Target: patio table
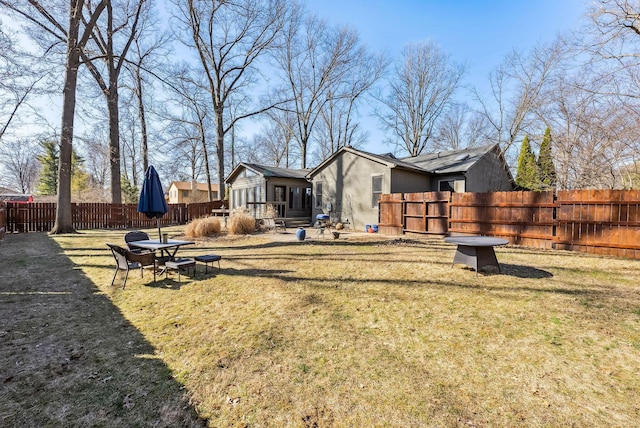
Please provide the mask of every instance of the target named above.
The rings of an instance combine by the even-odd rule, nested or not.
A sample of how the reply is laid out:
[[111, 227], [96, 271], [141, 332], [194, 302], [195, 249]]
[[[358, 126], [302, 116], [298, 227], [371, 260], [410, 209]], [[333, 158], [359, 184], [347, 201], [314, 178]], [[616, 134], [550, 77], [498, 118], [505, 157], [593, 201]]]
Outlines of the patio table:
[[464, 264], [473, 268], [478, 276], [478, 269], [487, 266], [496, 266], [501, 273], [500, 266], [495, 255], [494, 246], [505, 245], [509, 242], [504, 239], [486, 236], [455, 236], [453, 237], [446, 237], [444, 241], [450, 243], [457, 244], [457, 247], [452, 266], [457, 263]]
[[171, 260], [175, 260], [175, 255], [180, 247], [186, 245], [195, 244], [195, 242], [191, 241], [174, 240], [170, 239], [165, 243], [161, 241], [156, 239], [157, 240], [147, 240], [133, 241], [128, 243], [128, 245], [150, 250], [155, 251], [159, 251], [167, 256]]

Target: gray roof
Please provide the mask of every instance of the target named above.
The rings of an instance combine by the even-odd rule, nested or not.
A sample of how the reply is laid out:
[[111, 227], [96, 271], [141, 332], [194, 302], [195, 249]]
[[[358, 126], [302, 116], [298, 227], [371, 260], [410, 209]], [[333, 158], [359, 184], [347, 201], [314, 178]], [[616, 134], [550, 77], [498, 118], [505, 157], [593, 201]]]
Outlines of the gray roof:
[[482, 146], [420, 155], [416, 157], [409, 157], [400, 159], [403, 163], [407, 163], [420, 168], [431, 173], [443, 174], [458, 173], [462, 173], [467, 171], [480, 159], [496, 147], [496, 145], [492, 144]]
[[390, 153], [382, 154], [375, 154], [345, 146], [326, 159], [306, 176], [311, 178], [343, 152], [349, 152], [386, 165], [390, 168], [397, 168], [424, 173], [435, 174], [445, 174], [462, 173], [466, 172], [478, 161], [489, 152], [495, 151], [497, 156], [500, 156], [500, 152], [496, 144], [482, 146], [420, 155], [416, 157], [407, 157], [399, 159]]
[[240, 163], [227, 178], [225, 182], [230, 180], [239, 170], [242, 167], [250, 169], [266, 177], [288, 178], [301, 179], [305, 179], [307, 174], [312, 170], [310, 168], [304, 169], [295, 169], [285, 168], [249, 163]]

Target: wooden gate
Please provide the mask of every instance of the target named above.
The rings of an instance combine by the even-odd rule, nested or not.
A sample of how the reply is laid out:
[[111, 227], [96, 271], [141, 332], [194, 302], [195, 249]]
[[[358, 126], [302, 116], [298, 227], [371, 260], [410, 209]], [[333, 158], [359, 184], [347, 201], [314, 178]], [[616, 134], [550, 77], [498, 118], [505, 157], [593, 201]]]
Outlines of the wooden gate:
[[428, 234], [447, 234], [448, 228], [450, 192], [423, 192], [419, 193], [412, 193], [382, 194], [379, 203], [379, 232], [384, 234], [399, 235], [406, 232]]

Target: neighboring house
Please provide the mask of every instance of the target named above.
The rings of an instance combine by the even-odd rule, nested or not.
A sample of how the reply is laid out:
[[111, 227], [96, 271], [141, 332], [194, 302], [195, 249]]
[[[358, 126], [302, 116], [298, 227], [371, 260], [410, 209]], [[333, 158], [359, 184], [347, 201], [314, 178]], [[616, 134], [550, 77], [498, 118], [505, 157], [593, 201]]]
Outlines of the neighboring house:
[[[208, 188], [206, 183], [201, 183], [178, 181], [172, 181], [170, 184], [167, 192], [168, 196], [168, 203], [172, 204], [181, 203], [189, 203], [206, 202], [209, 200], [208, 195]], [[212, 184], [211, 188], [213, 200], [220, 200], [219, 188], [218, 184]]]
[[382, 193], [399, 193], [437, 191], [476, 192], [504, 191], [513, 189], [513, 178], [498, 146], [491, 145], [398, 159], [391, 154], [377, 155], [347, 147], [343, 147], [307, 174], [307, 178], [313, 185], [313, 205], [312, 218], [321, 213], [330, 214], [332, 222], [347, 221], [355, 230], [364, 230], [364, 225], [378, 223], [378, 201]]
[[229, 187], [230, 209], [244, 208], [256, 218], [264, 217], [267, 205], [272, 205], [276, 212], [276, 216], [285, 219], [287, 226], [298, 221], [308, 223], [311, 216], [311, 185], [305, 178], [311, 169], [294, 169], [274, 167], [248, 163], [239, 163], [224, 181]]
[[33, 196], [29, 194], [22, 194], [12, 189], [7, 188], [3, 187], [0, 187], [0, 202], [28, 203], [34, 202]]

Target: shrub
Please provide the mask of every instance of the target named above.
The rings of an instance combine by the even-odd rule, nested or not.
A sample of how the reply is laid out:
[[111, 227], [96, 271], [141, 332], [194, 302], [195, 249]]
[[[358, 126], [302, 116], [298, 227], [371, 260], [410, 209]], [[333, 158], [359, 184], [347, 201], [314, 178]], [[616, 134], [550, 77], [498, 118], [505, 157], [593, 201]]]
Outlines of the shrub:
[[228, 230], [229, 234], [236, 235], [250, 234], [254, 232], [256, 228], [256, 223], [255, 219], [251, 216], [245, 213], [233, 213], [229, 220], [228, 226]]
[[215, 217], [206, 217], [200, 218], [194, 220], [185, 227], [185, 235], [189, 237], [201, 237], [208, 236], [214, 234], [220, 233], [221, 229], [221, 225], [219, 219]]

